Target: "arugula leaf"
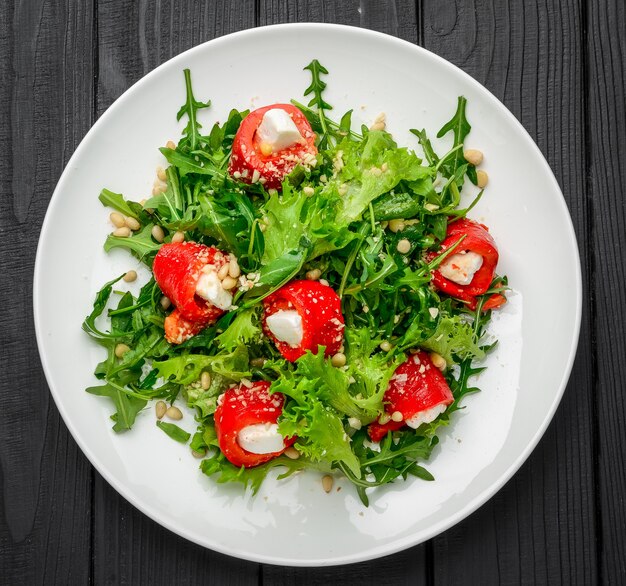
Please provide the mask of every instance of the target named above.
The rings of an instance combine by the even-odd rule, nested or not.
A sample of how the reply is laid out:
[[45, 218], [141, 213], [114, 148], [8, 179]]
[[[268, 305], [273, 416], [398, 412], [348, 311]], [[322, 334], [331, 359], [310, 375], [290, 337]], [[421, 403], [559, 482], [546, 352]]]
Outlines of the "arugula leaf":
[[178, 425], [161, 421], [157, 421], [156, 425], [162, 430], [171, 438], [180, 443], [187, 443], [192, 435], [178, 426]]
[[304, 96], [313, 95], [308, 104], [309, 107], [316, 105], [321, 131], [321, 136], [318, 149], [322, 150], [326, 148], [328, 144], [328, 130], [324, 110], [331, 110], [332, 106], [323, 99], [323, 92], [327, 85], [321, 78], [321, 74], [328, 74], [328, 70], [314, 58], [303, 70], [310, 70], [312, 79], [311, 83], [304, 92]]
[[139, 218], [139, 210], [141, 210], [140, 204], [132, 202], [127, 202], [121, 194], [113, 192], [107, 189], [102, 189], [99, 199], [104, 206], [113, 208], [125, 215], [137, 219]]
[[192, 152], [198, 147], [201, 137], [199, 130], [201, 126], [197, 119], [197, 112], [201, 109], [210, 107], [210, 101], [204, 102], [200, 102], [194, 98], [191, 82], [191, 74], [189, 69], [184, 69], [185, 82], [186, 88], [186, 102], [179, 110], [176, 117], [178, 121], [186, 114], [188, 118], [188, 122], [183, 132], [185, 137], [183, 140], [189, 147]]
[[109, 333], [101, 332], [96, 326], [95, 321], [103, 312], [109, 300], [114, 285], [122, 279], [124, 275], [121, 275], [106, 283], [96, 295], [93, 305], [93, 310], [85, 319], [82, 325], [82, 329], [92, 337], [97, 340], [108, 339], [115, 339], [119, 336]]
[[130, 251], [140, 260], [150, 267], [152, 259], [158, 251], [161, 245], [155, 241], [152, 236], [152, 229], [154, 225], [151, 223], [146, 225], [138, 232], [128, 237], [118, 237], [111, 235], [108, 236], [103, 247], [106, 253], [115, 248], [124, 248]]
[[147, 401], [130, 395], [116, 385], [109, 383], [101, 386], [95, 386], [87, 388], [86, 392], [97, 396], [108, 397], [112, 399], [116, 408], [116, 412], [110, 417], [114, 422], [113, 430], [117, 433], [131, 429], [134, 423], [137, 415], [146, 405]]

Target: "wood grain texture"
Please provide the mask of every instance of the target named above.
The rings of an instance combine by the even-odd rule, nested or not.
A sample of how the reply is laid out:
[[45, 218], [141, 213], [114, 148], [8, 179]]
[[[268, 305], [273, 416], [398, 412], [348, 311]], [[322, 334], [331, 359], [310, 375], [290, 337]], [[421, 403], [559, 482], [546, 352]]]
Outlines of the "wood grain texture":
[[[123, 2], [115, 0], [98, 0], [98, 57], [97, 110], [99, 115], [132, 84], [161, 63], [191, 47], [221, 35], [255, 26], [254, 1], [232, 2], [226, 0], [213, 2], [178, 0]], [[259, 565], [238, 561], [194, 545], [168, 531], [139, 512], [115, 492], [97, 473], [94, 484], [93, 584], [165, 585], [210, 584], [257, 585]]]
[[[467, 520], [434, 540], [434, 584], [440, 584], [592, 584], [596, 583], [595, 519], [594, 514], [592, 356], [590, 336], [590, 313], [585, 310], [577, 360], [564, 399], [547, 433], [529, 460], [501, 492]], [[582, 6], [577, 0], [532, 3], [461, 0], [451, 3], [423, 0], [424, 46], [459, 66], [486, 86], [510, 108], [538, 143], [558, 179], [573, 217], [582, 259], [586, 299], [591, 288], [588, 223], [590, 219], [585, 176], [585, 121]]]
[[624, 287], [626, 282], [626, 257], [623, 252], [626, 241], [626, 216], [623, 197], [626, 186], [626, 171], [624, 163], [624, 145], [626, 141], [626, 10], [623, 0], [591, 0], [587, 9], [587, 43], [589, 92], [590, 202], [593, 208], [593, 242], [595, 246], [594, 266], [596, 287], [594, 300], [595, 322], [594, 334], [598, 355], [595, 392], [597, 404], [598, 438], [598, 501], [600, 512], [600, 528], [598, 535], [600, 554], [600, 574], [605, 584], [626, 584], [626, 433], [624, 423], [626, 419], [626, 362]]
[[0, 412], [0, 461], [2, 480], [0, 522], [0, 582], [10, 584], [80, 583], [88, 580], [90, 528], [90, 472], [86, 461], [69, 435], [52, 403], [40, 364], [35, 341], [32, 310], [32, 273], [39, 230], [54, 186], [69, 156], [91, 124], [91, 42], [92, 14], [90, 5], [78, 1], [62, 4], [39, 1], [15, 1], [0, 3], [0, 136], [4, 148], [0, 166], [0, 270], [3, 286], [0, 291], [2, 341], [0, 351], [2, 408]]

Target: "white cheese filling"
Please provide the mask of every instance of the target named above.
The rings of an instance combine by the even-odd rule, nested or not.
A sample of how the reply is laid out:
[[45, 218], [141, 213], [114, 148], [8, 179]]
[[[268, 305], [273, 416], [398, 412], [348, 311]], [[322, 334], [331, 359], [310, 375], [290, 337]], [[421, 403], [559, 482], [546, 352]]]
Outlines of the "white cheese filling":
[[277, 340], [287, 343], [291, 346], [296, 347], [300, 345], [302, 341], [303, 335], [302, 319], [299, 313], [294, 310], [280, 310], [266, 318], [266, 323], [268, 328]]
[[241, 448], [251, 453], [258, 454], [263, 454], [279, 452], [285, 448], [283, 438], [278, 431], [278, 424], [264, 423], [266, 424], [254, 424], [243, 428], [238, 434], [237, 441]]
[[450, 255], [440, 266], [438, 271], [447, 279], [461, 285], [469, 285], [474, 277], [475, 273], [479, 270], [483, 263], [483, 258], [480, 254], [470, 251], [465, 251]]
[[215, 268], [211, 266], [204, 267], [196, 286], [196, 294], [204, 299], [216, 307], [223, 310], [228, 310], [232, 305], [233, 297], [231, 293], [223, 288]]
[[442, 413], [446, 410], [446, 405], [442, 403], [431, 408], [422, 411], [417, 413], [410, 418], [406, 419], [405, 422], [410, 428], [417, 429], [421, 425], [425, 423], [429, 423], [433, 421]]
[[273, 152], [277, 152], [288, 148], [302, 141], [302, 137], [297, 127], [290, 116], [285, 110], [278, 108], [268, 110], [265, 114], [257, 130], [260, 141], [270, 146]]

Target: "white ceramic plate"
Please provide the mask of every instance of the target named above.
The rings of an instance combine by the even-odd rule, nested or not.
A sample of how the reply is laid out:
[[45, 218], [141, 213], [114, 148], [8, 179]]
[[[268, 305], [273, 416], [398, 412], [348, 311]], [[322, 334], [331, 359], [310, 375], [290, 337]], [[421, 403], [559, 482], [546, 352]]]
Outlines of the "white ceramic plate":
[[[348, 563], [386, 555], [424, 541], [460, 521], [492, 496], [523, 463], [551, 421], [570, 373], [578, 337], [581, 307], [580, 265], [573, 228], [560, 189], [538, 148], [512, 114], [477, 82], [441, 58], [408, 43], [366, 30], [328, 25], [299, 24], [261, 28], [223, 37], [195, 48], [162, 65], [130, 89], [99, 119], [72, 157], [56, 188], [42, 230], [35, 269], [34, 304], [37, 339], [50, 390], [70, 431], [91, 462], [117, 491], [156, 522], [199, 544], [240, 558], [285, 565], [322, 565]], [[95, 383], [91, 372], [103, 353], [79, 329], [101, 284], [138, 264], [121, 250], [105, 256], [101, 245], [111, 228], [97, 195], [104, 186], [138, 200], [150, 194], [156, 166], [165, 163], [156, 148], [181, 135], [174, 115], [184, 100], [183, 68], [191, 68], [196, 98], [212, 100], [212, 109], [202, 112], [204, 126], [225, 118], [228, 111], [301, 98], [310, 78], [302, 68], [315, 57], [330, 70], [327, 98], [338, 115], [354, 107], [356, 122], [370, 124], [378, 113], [387, 112], [388, 126], [400, 143], [417, 146], [407, 129], [425, 127], [433, 135], [454, 112], [458, 94], [468, 97], [468, 117], [473, 127], [467, 146], [483, 149], [490, 180], [485, 196], [473, 215], [489, 225], [501, 251], [499, 272], [507, 274], [515, 291], [506, 307], [497, 314], [492, 330], [500, 339], [499, 349], [488, 359], [489, 371], [478, 381], [484, 392], [467, 398], [467, 409], [455, 417], [428, 466], [437, 480], [399, 482], [372, 495], [370, 508], [364, 508], [347, 482], [337, 481], [331, 495], [322, 492], [318, 475], [306, 473], [281, 482], [269, 479], [255, 498], [237, 486], [220, 486], [201, 474], [187, 447], [176, 444], [155, 427], [152, 408], [142, 412], [133, 431], [119, 436], [111, 432], [109, 401], [86, 394], [84, 388]], [[183, 427], [194, 429], [191, 413], [182, 420]]]

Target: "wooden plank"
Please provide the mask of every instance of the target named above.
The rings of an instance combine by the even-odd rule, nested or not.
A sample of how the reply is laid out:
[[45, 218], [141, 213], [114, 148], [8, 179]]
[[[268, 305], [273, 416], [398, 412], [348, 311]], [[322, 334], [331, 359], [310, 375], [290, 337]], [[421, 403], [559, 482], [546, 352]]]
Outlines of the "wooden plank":
[[[367, 0], [363, 1], [335, 2], [326, 1], [310, 2], [302, 0], [260, 0], [260, 24], [273, 24], [285, 22], [329, 22], [363, 27], [395, 35], [415, 43], [418, 38], [418, 18], [415, 2]], [[262, 583], [266, 586], [314, 585], [331, 584], [354, 585], [374, 583], [387, 584], [427, 584], [427, 546], [421, 545], [392, 556], [378, 560], [346, 566], [326, 568], [288, 568], [269, 566], [262, 566]]]
[[[591, 317], [587, 310], [584, 315], [577, 360], [564, 399], [548, 432], [528, 462], [496, 497], [467, 520], [434, 540], [433, 581], [437, 584], [557, 583], [578, 584], [596, 584], [596, 554], [594, 540], [593, 419]], [[573, 217], [582, 259], [586, 299], [591, 287], [589, 224], [591, 212], [586, 192], [584, 75], [582, 58], [583, 26], [581, 1], [515, 2], [459, 0], [455, 3], [421, 0], [424, 19], [424, 46], [459, 66], [485, 85], [508, 106], [532, 135], [547, 158], [562, 188]]]
[[[116, 0], [98, 0], [98, 80], [97, 107], [99, 115], [132, 84], [162, 62], [191, 47], [218, 36], [254, 26], [254, 0], [232, 3], [227, 0], [212, 2], [188, 2], [184, 0], [141, 1], [120, 3]], [[194, 545], [163, 528], [143, 515], [111, 489], [100, 476], [96, 474], [94, 496], [94, 527], [93, 580], [94, 584], [191, 584], [195, 583], [249, 585], [258, 583], [258, 565], [235, 560]]]
[[91, 476], [89, 466], [69, 434], [50, 398], [36, 348], [32, 311], [32, 276], [35, 250], [42, 220], [55, 184], [67, 160], [92, 122], [92, 5], [78, 0], [59, 4], [34, 0], [0, 2], [0, 135], [5, 155], [0, 158], [0, 269], [4, 286], [0, 289], [2, 343], [0, 349], [2, 408], [0, 412], [0, 462], [2, 473], [0, 524], [0, 582], [7, 584], [55, 584], [86, 583], [89, 577]]
[[594, 389], [597, 403], [598, 431], [597, 461], [598, 501], [601, 510], [598, 536], [600, 575], [605, 584], [626, 584], [626, 500], [626, 432], [624, 426], [626, 415], [626, 400], [624, 394], [626, 377], [624, 325], [626, 321], [624, 285], [626, 281], [626, 258], [623, 253], [626, 242], [626, 220], [623, 201], [626, 172], [624, 165], [624, 144], [626, 140], [626, 9], [623, 0], [591, 0], [587, 8], [587, 43], [589, 96], [588, 139], [590, 158], [590, 190], [589, 197], [593, 212], [593, 241], [595, 252], [593, 267], [595, 275], [594, 308], [596, 320], [594, 335], [597, 345], [597, 377]]

